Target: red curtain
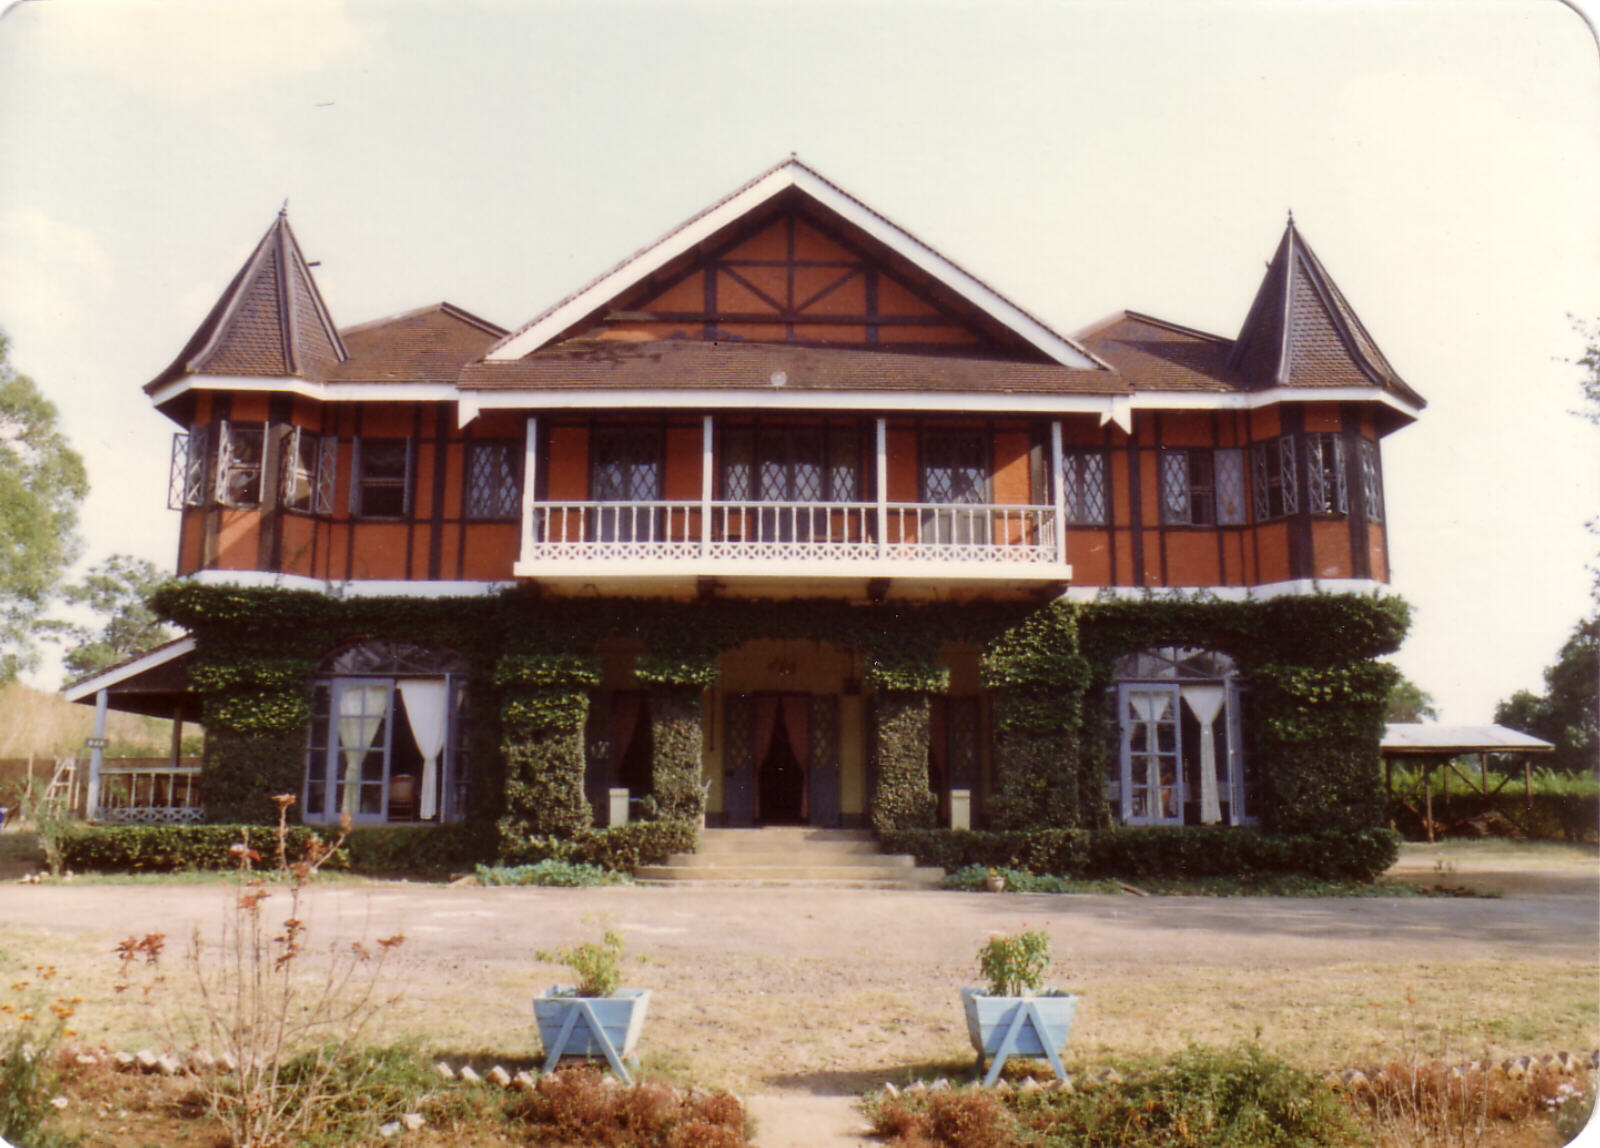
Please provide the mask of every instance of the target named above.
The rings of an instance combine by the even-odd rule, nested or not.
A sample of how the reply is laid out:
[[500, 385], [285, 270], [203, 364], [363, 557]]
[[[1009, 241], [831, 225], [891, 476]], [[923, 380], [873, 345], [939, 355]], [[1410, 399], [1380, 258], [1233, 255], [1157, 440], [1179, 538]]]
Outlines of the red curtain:
[[770, 695], [758, 695], [755, 700], [754, 713], [754, 751], [752, 775], [753, 804], [752, 820], [759, 821], [761, 815], [759, 778], [761, 767], [769, 753], [775, 730], [780, 698]]
[[801, 818], [806, 821], [809, 817], [809, 695], [787, 695], [782, 698], [783, 714], [791, 750], [799, 766], [801, 774]]

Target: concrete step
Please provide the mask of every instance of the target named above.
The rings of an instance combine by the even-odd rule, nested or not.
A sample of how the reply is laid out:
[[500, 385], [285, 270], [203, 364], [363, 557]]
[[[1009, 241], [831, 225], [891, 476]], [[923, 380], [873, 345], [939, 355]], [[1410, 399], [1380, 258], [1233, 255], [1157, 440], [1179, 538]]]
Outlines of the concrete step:
[[772, 848], [764, 850], [726, 850], [688, 854], [671, 854], [665, 864], [680, 867], [696, 867], [717, 866], [758, 867], [795, 865], [840, 867], [911, 868], [915, 861], [910, 855], [889, 855], [878, 852], [841, 852], [830, 849], [808, 847], [803, 850], [784, 850]]
[[789, 853], [799, 851], [809, 855], [814, 853], [838, 856], [870, 856], [880, 852], [880, 847], [872, 840], [818, 841], [800, 841], [756, 836], [752, 838], [733, 840], [706, 840], [703, 836], [696, 852], [704, 855], [733, 856], [778, 852]]
[[792, 865], [683, 867], [668, 865], [639, 867], [635, 878], [645, 884], [702, 886], [723, 885], [768, 885], [829, 887], [937, 888], [945, 875], [942, 869], [917, 867], [899, 868]]

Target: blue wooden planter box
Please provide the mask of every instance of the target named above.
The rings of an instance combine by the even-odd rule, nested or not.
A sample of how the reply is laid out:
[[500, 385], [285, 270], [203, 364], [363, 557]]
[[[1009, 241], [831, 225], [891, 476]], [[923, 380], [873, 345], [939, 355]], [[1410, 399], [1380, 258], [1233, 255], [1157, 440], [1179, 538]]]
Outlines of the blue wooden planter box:
[[[993, 1085], [1005, 1060], [1011, 1056], [1047, 1058], [1058, 1075], [1064, 1075], [1058, 1056], [1067, 1042], [1078, 999], [1074, 994], [1053, 992], [1031, 997], [992, 997], [979, 987], [966, 987], [961, 992], [970, 1038], [977, 1055], [980, 1069], [985, 1057], [994, 1058], [986, 1083]], [[1044, 1040], [1038, 1030], [1042, 1026]]]
[[[635, 1052], [651, 995], [649, 990], [621, 988], [613, 996], [601, 998], [579, 998], [572, 996], [570, 986], [553, 986], [532, 1002], [542, 1046], [550, 1053], [577, 1001], [581, 999], [587, 1002], [611, 1047], [610, 1051], [621, 1057], [629, 1057]], [[565, 1044], [560, 1050], [560, 1055], [603, 1056], [609, 1051], [594, 1036], [586, 1024], [580, 1023], [574, 1025]]]

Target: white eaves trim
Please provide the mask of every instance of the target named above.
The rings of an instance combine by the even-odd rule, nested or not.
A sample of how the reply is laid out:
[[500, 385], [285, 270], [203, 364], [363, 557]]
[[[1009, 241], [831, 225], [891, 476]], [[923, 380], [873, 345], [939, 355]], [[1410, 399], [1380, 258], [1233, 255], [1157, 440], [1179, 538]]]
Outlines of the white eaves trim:
[[305, 576], [262, 571], [203, 570], [188, 576], [184, 580], [203, 585], [312, 591], [338, 598], [391, 597], [433, 599], [480, 597], [492, 595], [515, 585], [514, 581], [448, 581], [358, 580], [334, 582]]
[[1129, 395], [1060, 394], [987, 392], [944, 392], [666, 388], [593, 391], [463, 390], [458, 393], [458, 425], [465, 426], [485, 410], [803, 410], [1063, 415], [1090, 414], [1131, 432], [1131, 415], [1134, 410], [1249, 410], [1287, 402], [1378, 402], [1414, 420], [1420, 412], [1398, 398], [1372, 388], [1351, 387], [1318, 389], [1280, 388], [1254, 392], [1153, 392]]
[[514, 360], [536, 351], [598, 307], [766, 201], [794, 186], [900, 255], [1026, 340], [1058, 364], [1083, 369], [1103, 369], [1108, 366], [1069, 338], [1060, 335], [986, 285], [797, 160], [791, 159], [606, 273], [588, 287], [551, 308], [487, 353], [488, 361]]
[[137, 658], [73, 683], [61, 692], [68, 702], [79, 702], [99, 692], [192, 652], [197, 644], [192, 636], [185, 636]]
[[1185, 587], [1071, 586], [1060, 595], [1061, 599], [1077, 602], [1091, 602], [1104, 598], [1119, 600], [1171, 600], [1180, 601], [1204, 599], [1235, 602], [1268, 600], [1288, 596], [1312, 596], [1320, 594], [1354, 594], [1379, 598], [1392, 596], [1393, 591], [1387, 584], [1369, 579], [1297, 579], [1248, 587], [1230, 586]]
[[243, 376], [196, 375], [182, 377], [155, 390], [151, 395], [152, 402], [159, 406], [191, 390], [213, 390], [288, 393], [323, 401], [437, 402], [455, 402], [459, 391], [454, 383], [393, 382], [389, 383], [324, 383], [297, 376]]

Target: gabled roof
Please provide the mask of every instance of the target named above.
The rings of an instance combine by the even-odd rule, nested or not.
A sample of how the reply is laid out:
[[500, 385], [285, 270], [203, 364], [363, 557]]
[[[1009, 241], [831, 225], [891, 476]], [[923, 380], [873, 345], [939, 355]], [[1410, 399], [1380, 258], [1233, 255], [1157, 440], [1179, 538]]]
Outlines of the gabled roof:
[[1231, 340], [1126, 310], [1077, 333], [1077, 338], [1092, 352], [1109, 363], [1131, 389], [1139, 391], [1195, 391], [1228, 392], [1237, 390], [1228, 366], [1232, 345]]
[[1400, 378], [1298, 231], [1291, 217], [1233, 348], [1228, 365], [1240, 380], [1251, 387], [1325, 388], [1374, 385], [1419, 408], [1426, 402]]
[[672, 390], [688, 386], [698, 390], [1005, 393], [1127, 395], [1129, 386], [1111, 370], [1081, 371], [1055, 364], [930, 355], [899, 354], [776, 343], [726, 343], [689, 340], [634, 343], [573, 340], [513, 361], [480, 361], [467, 365], [458, 380], [462, 391], [533, 390], [550, 392], [615, 390], [621, 392]]
[[765, 172], [617, 265], [582, 289], [552, 306], [494, 347], [487, 356], [490, 362], [520, 359], [566, 337], [659, 269], [785, 192], [798, 192], [823, 212], [831, 214], [895, 253], [1009, 330], [1057, 364], [1084, 370], [1096, 370], [1105, 366], [1069, 337], [1059, 334], [1003, 296], [793, 157]]
[[348, 356], [287, 220], [286, 209], [282, 211], [174, 362], [145, 388], [148, 393], [183, 375], [205, 375], [322, 378]]
[[331, 368], [325, 376], [327, 382], [403, 382], [454, 383], [464, 365], [482, 356], [497, 340], [507, 335], [505, 329], [447, 302], [442, 302], [344, 329], [340, 333], [349, 358]]

